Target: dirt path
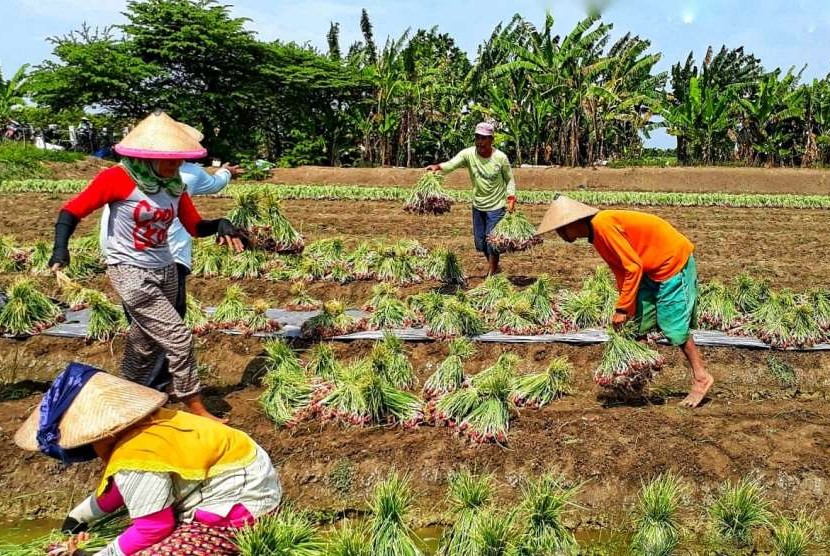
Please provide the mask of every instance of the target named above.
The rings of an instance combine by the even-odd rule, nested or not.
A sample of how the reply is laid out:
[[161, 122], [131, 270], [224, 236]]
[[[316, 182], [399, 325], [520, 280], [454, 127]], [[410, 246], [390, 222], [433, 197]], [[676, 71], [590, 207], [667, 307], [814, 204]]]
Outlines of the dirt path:
[[[514, 175], [519, 189], [569, 190], [582, 187], [597, 190], [767, 193], [828, 194], [830, 190], [830, 172], [822, 170], [780, 168], [682, 167], [655, 168], [651, 167], [617, 169], [602, 167], [578, 168], [550, 167], [514, 168]], [[412, 186], [423, 170], [399, 168], [340, 168], [307, 166], [296, 168], [279, 168], [274, 170], [270, 181], [278, 183], [304, 183], [388, 186]], [[95, 159], [88, 159], [74, 164], [50, 164], [49, 168], [55, 178], [90, 179], [109, 163]], [[470, 182], [464, 170], [451, 174], [446, 181], [449, 188], [468, 188]]]
[[[828, 194], [830, 190], [830, 172], [821, 170], [708, 167], [671, 168], [631, 168], [615, 169], [602, 167], [596, 168], [535, 167], [513, 169], [518, 189], [566, 190], [580, 188], [599, 190], [758, 193]], [[312, 167], [275, 169], [271, 181], [286, 183], [311, 183], [398, 186], [412, 186], [423, 170], [394, 168], [375, 169]], [[452, 188], [469, 188], [469, 179], [465, 170], [448, 175], [447, 185]]]

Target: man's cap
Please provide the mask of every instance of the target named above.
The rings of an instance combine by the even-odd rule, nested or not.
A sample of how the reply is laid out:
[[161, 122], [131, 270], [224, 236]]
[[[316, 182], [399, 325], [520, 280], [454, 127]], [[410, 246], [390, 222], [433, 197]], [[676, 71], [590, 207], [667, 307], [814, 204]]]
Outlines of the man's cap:
[[493, 136], [495, 131], [494, 127], [491, 123], [485, 122], [481, 122], [476, 125], [475, 130], [475, 135], [488, 136]]

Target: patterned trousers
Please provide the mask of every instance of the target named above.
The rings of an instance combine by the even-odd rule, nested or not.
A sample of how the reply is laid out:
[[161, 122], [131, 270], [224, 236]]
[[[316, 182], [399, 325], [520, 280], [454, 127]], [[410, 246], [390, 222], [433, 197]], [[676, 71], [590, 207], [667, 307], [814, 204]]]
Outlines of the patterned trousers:
[[149, 385], [153, 378], [156, 360], [162, 354], [166, 355], [172, 380], [169, 391], [172, 396], [181, 399], [199, 392], [201, 385], [198, 377], [192, 335], [175, 309], [178, 285], [177, 270], [175, 264], [159, 269], [147, 269], [121, 264], [107, 267], [107, 275], [132, 320], [127, 336], [121, 371], [125, 379], [144, 385]]
[[235, 556], [240, 553], [233, 541], [235, 529], [229, 528], [207, 526], [198, 522], [193, 522], [186, 524], [179, 525], [170, 536], [156, 544], [135, 554], [135, 556]]

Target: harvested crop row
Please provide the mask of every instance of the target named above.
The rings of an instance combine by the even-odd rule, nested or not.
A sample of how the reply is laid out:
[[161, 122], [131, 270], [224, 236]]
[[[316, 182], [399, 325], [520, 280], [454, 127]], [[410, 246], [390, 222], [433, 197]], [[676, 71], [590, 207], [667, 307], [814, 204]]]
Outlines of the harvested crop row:
[[[614, 205], [705, 207], [821, 209], [830, 208], [830, 195], [697, 193], [675, 192], [584, 191], [575, 190], [567, 192], [569, 197], [588, 204], [602, 206]], [[264, 186], [272, 189], [278, 199], [297, 200], [407, 201], [412, 192], [410, 188], [337, 185], [293, 185], [285, 184], [255, 185], [244, 183], [231, 184], [222, 192], [221, 196], [234, 196], [253, 189], [262, 190]], [[27, 193], [70, 194], [80, 192], [89, 182], [82, 180], [8, 180], [0, 183], [0, 194]], [[556, 191], [519, 190], [518, 201], [528, 204], [547, 204], [553, 201]], [[464, 190], [447, 190], [446, 194], [455, 202], [470, 202], [471, 192]]]

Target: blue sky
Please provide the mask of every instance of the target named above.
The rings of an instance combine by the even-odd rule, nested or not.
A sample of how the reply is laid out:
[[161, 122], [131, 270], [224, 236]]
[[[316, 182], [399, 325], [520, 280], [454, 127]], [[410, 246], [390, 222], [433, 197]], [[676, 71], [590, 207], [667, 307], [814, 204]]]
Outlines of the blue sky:
[[[708, 45], [736, 47], [742, 45], [761, 59], [767, 69], [795, 66], [799, 69], [806, 63], [805, 78], [822, 77], [830, 72], [830, 2], [823, 0], [566, 0], [551, 1], [525, 0], [487, 2], [466, 0], [422, 1], [372, 0], [225, 0], [235, 15], [252, 19], [249, 25], [264, 40], [291, 40], [325, 49], [325, 37], [330, 21], [341, 22], [341, 48], [360, 38], [359, 21], [361, 9], [366, 7], [374, 26], [376, 41], [381, 44], [390, 35], [397, 37], [406, 29], [435, 26], [454, 37], [458, 44], [473, 58], [478, 44], [488, 37], [498, 22], [507, 21], [517, 12], [541, 25], [546, 10], [551, 10], [556, 20], [556, 30], [564, 35], [586, 12], [586, 4], [592, 2], [602, 7], [605, 20], [614, 24], [614, 35], [619, 36], [629, 31], [651, 40], [655, 50], [664, 53], [659, 69], [666, 69], [693, 50], [699, 61]], [[86, 22], [93, 26], [122, 23], [126, 0], [0, 0], [3, 7], [3, 37], [0, 43], [0, 65], [6, 77], [24, 63], [38, 63], [50, 55], [51, 47], [45, 38], [71, 31]], [[655, 141], [659, 145], [670, 145], [674, 142], [666, 138]]]

